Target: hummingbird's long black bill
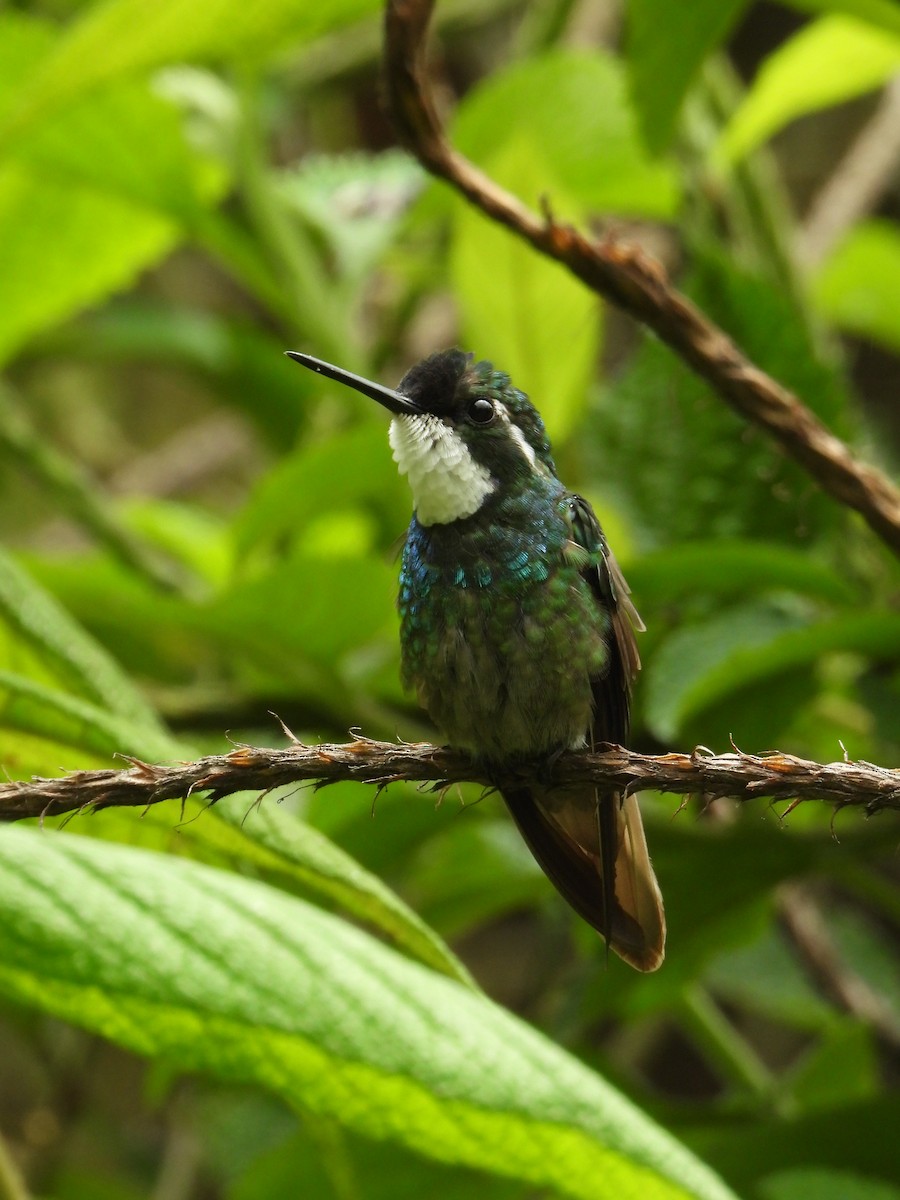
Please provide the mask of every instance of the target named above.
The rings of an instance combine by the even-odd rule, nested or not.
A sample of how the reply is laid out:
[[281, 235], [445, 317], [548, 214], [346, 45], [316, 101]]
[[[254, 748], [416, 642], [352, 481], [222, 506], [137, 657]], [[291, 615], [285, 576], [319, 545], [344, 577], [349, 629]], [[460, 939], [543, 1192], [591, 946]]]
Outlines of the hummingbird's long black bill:
[[415, 414], [421, 411], [417, 405], [401, 393], [309, 355], [298, 352], [286, 351], [287, 356], [301, 365], [317, 373], [347, 386], [376, 401], [395, 414]]

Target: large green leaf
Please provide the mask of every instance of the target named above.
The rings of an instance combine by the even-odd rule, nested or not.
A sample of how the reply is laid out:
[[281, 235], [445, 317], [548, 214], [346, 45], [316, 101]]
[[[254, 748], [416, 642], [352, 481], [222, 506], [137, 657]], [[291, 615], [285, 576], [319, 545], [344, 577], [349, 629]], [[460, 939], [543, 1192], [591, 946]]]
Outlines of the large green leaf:
[[671, 140], [684, 96], [707, 54], [723, 41], [747, 4], [747, 0], [693, 0], [688, 4], [674, 4], [667, 0], [630, 0], [628, 7], [627, 57], [632, 101], [638, 114], [645, 141], [651, 149], [658, 151], [665, 148]]
[[841, 15], [829, 15], [807, 26], [769, 56], [724, 132], [715, 153], [721, 163], [729, 163], [741, 158], [790, 122], [801, 116], [833, 105], [877, 88], [900, 69], [900, 32], [893, 34], [854, 18]]
[[[587, 387], [597, 358], [600, 308], [597, 298], [561, 266], [536, 253], [520, 239], [467, 206], [456, 211], [450, 257], [451, 276], [460, 308], [464, 344], [480, 358], [489, 356], [496, 367], [509, 372], [514, 384], [528, 393], [541, 412], [552, 438], [561, 439], [571, 431], [584, 409]], [[538, 191], [556, 195], [551, 174], [540, 154], [524, 133], [508, 141], [486, 166], [493, 176], [527, 200], [535, 199]]]
[[[172, 247], [179, 235], [179, 225], [192, 223], [223, 190], [226, 173], [186, 144], [180, 114], [141, 83], [126, 79], [102, 91], [78, 98], [24, 130], [13, 144], [0, 175], [0, 239], [5, 248], [0, 293], [0, 356], [7, 356], [31, 335], [130, 283], [137, 271]], [[15, 14], [0, 16], [0, 114], [14, 107], [29, 88], [54, 42], [52, 26]]]
[[[214, 170], [210, 160], [188, 146], [179, 112], [152, 91], [146, 82], [125, 78], [98, 92], [75, 99], [25, 131], [13, 144], [12, 154], [45, 174], [48, 187], [64, 187], [71, 181], [94, 186], [140, 204], [178, 214], [192, 214], [214, 192], [221, 189], [221, 171]], [[0, 15], [0, 123], [15, 108], [61, 37], [57, 28], [50, 23], [21, 13], [7, 12]]]
[[181, 115], [173, 105], [154, 94], [144, 82], [127, 80], [73, 103], [17, 140], [12, 150], [16, 158], [29, 164], [46, 182], [48, 188], [66, 189], [74, 183], [92, 186], [105, 193], [169, 215], [188, 224], [223, 192], [228, 177], [220, 164], [191, 148], [185, 137]]
[[143, 0], [107, 0], [89, 6], [66, 30], [19, 95], [0, 128], [0, 138], [18, 136], [35, 123], [112, 80], [142, 72], [170, 61], [233, 59], [243, 64], [331, 31], [377, 10], [377, 0], [336, 0], [314, 5], [302, 0], [260, 0], [250, 5], [237, 0], [208, 0], [200, 6], [191, 0], [160, 0], [148, 6]]
[[[248, 798], [244, 793], [218, 801], [213, 811], [228, 827], [232, 838], [236, 833], [242, 845], [235, 846], [232, 856], [236, 862], [252, 862], [275, 877], [284, 876], [294, 879], [317, 894], [337, 903], [347, 912], [371, 924], [414, 957], [437, 970], [471, 985], [471, 979], [465, 968], [441, 939], [392, 890], [318, 830], [291, 814], [281, 812], [269, 797], [264, 796], [259, 804], [253, 796], [254, 812], [248, 815]], [[359, 806], [365, 806], [368, 798], [363, 789], [356, 787]]]
[[537, 58], [518, 63], [480, 83], [462, 102], [454, 123], [454, 139], [465, 152], [492, 170], [505, 144], [527, 127], [528, 137], [549, 174], [544, 181], [538, 173], [529, 179], [525, 175], [510, 183], [528, 204], [535, 205], [539, 195], [545, 194], [556, 208], [558, 202], [554, 189], [559, 187], [565, 196], [594, 211], [661, 218], [673, 216], [678, 199], [678, 182], [670, 165], [650, 159], [642, 145], [627, 96], [621, 65], [608, 54], [558, 49]]
[[[270, 792], [240, 792], [212, 803], [202, 794], [153, 805], [145, 809], [115, 808], [62, 819], [82, 835], [174, 854], [242, 874], [250, 873], [301, 895], [315, 897], [374, 928], [394, 946], [436, 970], [471, 985], [471, 976], [442, 939], [382, 881], [320, 831], [301, 819], [288, 802], [297, 791], [297, 786]], [[354, 794], [355, 809], [367, 815], [370, 839], [381, 839], [382, 827], [373, 824], [368, 791], [356, 784], [348, 786]], [[428, 809], [416, 795], [406, 795], [404, 809], [411, 819], [417, 809]]]
[[11, 828], [0, 835], [0, 987], [10, 997], [82, 1025], [144, 1055], [235, 1082], [260, 1084], [308, 1112], [325, 1114], [372, 1138], [397, 1140], [433, 1158], [478, 1167], [575, 1197], [694, 1197], [724, 1200], [731, 1194], [711, 1173], [595, 1074], [487, 999], [396, 955], [343, 922], [263, 885], [194, 864], [59, 834]]
[[71, 183], [64, 187], [51, 187], [39, 170], [12, 161], [0, 170], [0, 242], [3, 246], [3, 269], [0, 273], [0, 361], [9, 357], [29, 336], [132, 283], [138, 272], [170, 249], [180, 239], [179, 227], [168, 217], [85, 184]]

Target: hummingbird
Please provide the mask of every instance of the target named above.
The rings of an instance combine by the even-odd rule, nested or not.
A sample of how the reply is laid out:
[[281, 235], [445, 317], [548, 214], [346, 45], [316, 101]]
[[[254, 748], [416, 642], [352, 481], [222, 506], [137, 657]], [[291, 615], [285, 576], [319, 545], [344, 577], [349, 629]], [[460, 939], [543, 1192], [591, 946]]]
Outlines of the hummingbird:
[[624, 743], [628, 736], [631, 688], [640, 663], [635, 634], [643, 629], [624, 578], [590, 504], [560, 482], [543, 421], [528, 396], [513, 385], [508, 374], [455, 348], [419, 361], [393, 390], [306, 354], [288, 351], [293, 360], [378, 402], [393, 415], [388, 439], [400, 472], [408, 477], [415, 505], [402, 553], [399, 592], [402, 678], [450, 742], [502, 779], [510, 768], [535, 763], [533, 776], [500, 789], [506, 806], [535, 859], [563, 897], [621, 958], [640, 971], [656, 970], [664, 958], [665, 924], [661, 894], [651, 865], [636, 796], [587, 784], [563, 788], [549, 783], [552, 764], [564, 750]]

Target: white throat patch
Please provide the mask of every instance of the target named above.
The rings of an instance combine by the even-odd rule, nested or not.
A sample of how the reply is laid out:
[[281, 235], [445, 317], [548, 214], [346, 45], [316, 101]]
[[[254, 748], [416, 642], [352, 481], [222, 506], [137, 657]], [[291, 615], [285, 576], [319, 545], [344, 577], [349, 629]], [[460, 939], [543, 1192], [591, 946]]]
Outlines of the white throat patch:
[[430, 414], [402, 415], [394, 416], [390, 426], [389, 441], [400, 472], [408, 476], [418, 519], [422, 525], [445, 524], [471, 516], [479, 510], [487, 497], [495, 490], [496, 484], [489, 471], [474, 459], [462, 438], [440, 419]]

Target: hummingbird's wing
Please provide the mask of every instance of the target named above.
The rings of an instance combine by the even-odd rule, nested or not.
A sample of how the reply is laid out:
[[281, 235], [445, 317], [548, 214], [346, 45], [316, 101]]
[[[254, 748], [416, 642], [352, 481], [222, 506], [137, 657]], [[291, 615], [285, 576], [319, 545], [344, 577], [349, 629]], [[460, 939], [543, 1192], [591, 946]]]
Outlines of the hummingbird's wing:
[[[594, 787], [561, 791], [540, 786], [504, 791], [504, 798], [527, 844], [549, 878], [574, 909], [605, 937], [608, 945], [638, 970], [655, 970], [664, 958], [665, 924], [661, 894], [650, 862], [637, 800], [634, 796], [600, 792]], [[628, 737], [631, 684], [641, 664], [634, 633], [644, 627], [630, 599], [629, 590], [590, 505], [580, 497], [569, 496], [568, 505], [573, 558], [598, 601], [598, 619], [605, 613], [609, 621], [609, 653], [604, 671], [591, 681], [594, 703], [593, 722], [585, 737], [591, 747], [603, 742], [622, 744]]]
[[[596, 821], [599, 835], [599, 862], [614, 948], [639, 969], [655, 969], [663, 961], [665, 937], [665, 924], [661, 894], [649, 859], [637, 797], [614, 793], [598, 796]], [[581, 571], [610, 621], [608, 668], [591, 682], [594, 701], [593, 720], [588, 740], [591, 747], [603, 742], [625, 744], [629, 735], [631, 687], [641, 665], [635, 634], [645, 628], [630, 598], [630, 590], [591, 507], [583, 498], [573, 495], [568, 503], [574, 541], [591, 555], [591, 564]], [[641, 947], [615, 945], [616, 918], [621, 923], [623, 915], [639, 927], [643, 936]]]

